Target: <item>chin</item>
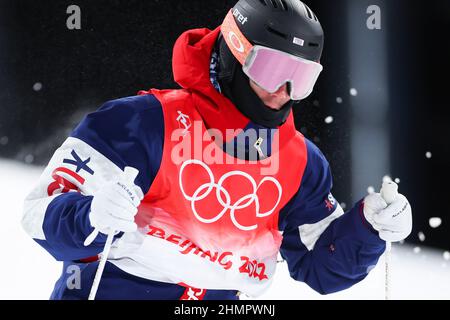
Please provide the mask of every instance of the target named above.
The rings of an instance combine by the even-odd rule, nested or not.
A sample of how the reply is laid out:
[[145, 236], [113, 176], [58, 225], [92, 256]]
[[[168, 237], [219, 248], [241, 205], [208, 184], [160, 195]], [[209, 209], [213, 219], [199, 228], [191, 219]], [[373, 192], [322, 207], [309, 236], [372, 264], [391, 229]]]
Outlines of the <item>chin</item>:
[[270, 100], [268, 101], [263, 101], [264, 104], [271, 109], [278, 110], [282, 108], [289, 100], [283, 101], [276, 101]]
[[266, 106], [267, 107], [274, 110], [280, 110], [282, 106], [283, 105], [279, 106], [278, 105], [276, 106], [268, 104], [265, 104]]

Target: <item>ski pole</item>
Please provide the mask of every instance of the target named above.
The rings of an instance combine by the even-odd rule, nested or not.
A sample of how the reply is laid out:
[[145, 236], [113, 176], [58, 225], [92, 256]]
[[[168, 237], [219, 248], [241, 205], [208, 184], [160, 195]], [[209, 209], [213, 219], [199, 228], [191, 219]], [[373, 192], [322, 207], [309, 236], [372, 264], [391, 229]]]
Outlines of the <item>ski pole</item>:
[[[391, 295], [390, 289], [391, 283], [390, 278], [391, 272], [390, 268], [391, 264], [391, 254], [392, 244], [390, 241], [386, 241], [385, 260], [385, 299], [390, 301]], [[384, 181], [380, 192], [381, 195], [388, 205], [394, 202], [398, 195], [398, 186], [395, 182], [391, 181]]]
[[96, 273], [91, 290], [89, 295], [88, 300], [95, 300], [95, 298], [98, 288], [104, 269], [106, 262], [114, 237], [115, 231], [113, 230], [108, 233], [106, 243], [103, 251], [101, 257], [99, 265], [97, 269]]
[[390, 273], [391, 255], [391, 251], [392, 245], [390, 241], [386, 241], [385, 261], [385, 300], [390, 300]]

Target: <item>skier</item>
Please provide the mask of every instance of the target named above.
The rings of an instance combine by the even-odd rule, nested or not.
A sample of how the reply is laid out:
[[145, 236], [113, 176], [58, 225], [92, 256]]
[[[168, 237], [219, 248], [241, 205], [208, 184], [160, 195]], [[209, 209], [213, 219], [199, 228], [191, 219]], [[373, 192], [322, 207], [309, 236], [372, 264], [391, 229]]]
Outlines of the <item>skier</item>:
[[322, 69], [320, 62], [324, 40], [323, 31], [315, 14], [299, 0], [240, 0], [228, 13], [222, 25], [214, 30], [197, 29], [184, 32], [175, 43], [173, 55], [173, 75], [182, 90], [143, 90], [137, 95], [107, 102], [97, 111], [87, 115], [55, 153], [40, 178], [38, 185], [25, 200], [22, 224], [30, 236], [57, 260], [65, 263], [50, 299], [87, 299], [108, 234], [114, 231], [114, 239], [97, 293], [96, 299], [238, 299], [241, 292], [256, 297], [268, 288], [273, 279], [279, 252], [287, 263], [292, 279], [304, 282], [323, 295], [348, 288], [364, 279], [385, 250], [385, 241], [400, 241], [410, 234], [412, 227], [411, 208], [406, 198], [399, 194], [389, 206], [380, 193], [374, 193], [359, 201], [346, 213], [331, 194], [332, 178], [328, 162], [318, 148], [294, 128], [292, 106], [310, 94]]

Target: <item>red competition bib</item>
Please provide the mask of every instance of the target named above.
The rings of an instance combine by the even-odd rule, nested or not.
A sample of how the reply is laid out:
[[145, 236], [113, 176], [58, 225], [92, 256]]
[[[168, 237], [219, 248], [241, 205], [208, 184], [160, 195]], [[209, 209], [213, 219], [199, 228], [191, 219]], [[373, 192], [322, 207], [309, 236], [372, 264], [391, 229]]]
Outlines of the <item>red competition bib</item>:
[[[278, 142], [279, 147], [274, 148], [270, 157], [261, 161], [251, 161], [239, 160], [224, 151], [213, 132], [208, 131], [194, 104], [191, 94], [184, 90], [150, 90], [162, 104], [165, 125], [164, 149], [160, 169], [149, 191], [142, 201], [136, 220], [139, 226], [149, 236], [171, 244], [170, 248], [177, 251], [177, 256], [190, 255], [204, 261], [213, 268], [223, 269], [246, 277], [257, 283], [266, 282], [274, 273], [277, 256], [283, 236], [278, 229], [278, 220], [279, 212], [298, 190], [306, 164], [307, 158], [304, 137], [295, 130], [292, 113], [287, 121], [277, 132], [273, 140]], [[183, 283], [194, 286], [199, 283], [192, 279], [183, 279]]]

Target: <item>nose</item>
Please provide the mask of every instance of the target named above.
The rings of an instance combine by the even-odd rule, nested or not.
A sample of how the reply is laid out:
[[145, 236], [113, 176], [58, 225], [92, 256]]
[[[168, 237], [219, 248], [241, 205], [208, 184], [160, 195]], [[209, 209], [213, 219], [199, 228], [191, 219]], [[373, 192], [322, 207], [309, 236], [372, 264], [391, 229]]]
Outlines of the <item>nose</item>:
[[273, 96], [286, 95], [287, 95], [287, 83], [283, 84], [285, 85], [280, 86], [280, 87], [276, 92], [272, 93]]

